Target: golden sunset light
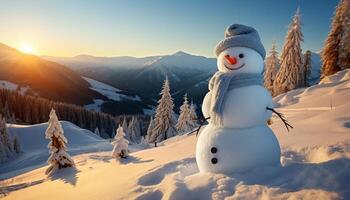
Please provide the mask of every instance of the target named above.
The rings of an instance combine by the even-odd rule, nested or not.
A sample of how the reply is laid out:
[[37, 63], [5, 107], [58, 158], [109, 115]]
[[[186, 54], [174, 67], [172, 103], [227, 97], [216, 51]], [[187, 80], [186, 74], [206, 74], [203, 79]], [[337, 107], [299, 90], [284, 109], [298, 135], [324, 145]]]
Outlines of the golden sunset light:
[[294, 199], [311, 200], [350, 199], [350, 0], [222, 0], [218, 1], [206, 0], [183, 1], [175, 0], [129, 1], [115, 0], [0, 0], [0, 200], [135, 200], [210, 200], [233, 199], [249, 200], [262, 199], [271, 200]]
[[23, 43], [22, 45], [21, 43], [20, 50], [22, 52], [28, 54], [35, 54], [35, 51], [32, 45], [28, 43]]

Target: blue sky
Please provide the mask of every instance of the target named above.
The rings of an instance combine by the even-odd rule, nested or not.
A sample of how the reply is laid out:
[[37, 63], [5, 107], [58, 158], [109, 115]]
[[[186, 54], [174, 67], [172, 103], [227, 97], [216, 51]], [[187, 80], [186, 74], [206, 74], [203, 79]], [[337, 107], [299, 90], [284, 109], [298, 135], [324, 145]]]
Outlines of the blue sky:
[[258, 30], [266, 49], [270, 48], [272, 41], [275, 40], [279, 50], [283, 44], [288, 25], [298, 6], [300, 6], [302, 18], [304, 38], [303, 49], [317, 51], [322, 50], [323, 42], [327, 35], [335, 7], [339, 0], [224, 0], [135, 0], [131, 1], [121, 0], [21, 0], [2, 0], [0, 5], [1, 9], [0, 16], [0, 42], [18, 48], [25, 44], [32, 46], [36, 54], [43, 55], [66, 56], [74, 56], [80, 54], [90, 54], [98, 56], [112, 56], [127, 55], [139, 57], [153, 55], [170, 54], [180, 50], [199, 55], [214, 57], [213, 48], [223, 38], [224, 28], [233, 23], [239, 23], [253, 26]]

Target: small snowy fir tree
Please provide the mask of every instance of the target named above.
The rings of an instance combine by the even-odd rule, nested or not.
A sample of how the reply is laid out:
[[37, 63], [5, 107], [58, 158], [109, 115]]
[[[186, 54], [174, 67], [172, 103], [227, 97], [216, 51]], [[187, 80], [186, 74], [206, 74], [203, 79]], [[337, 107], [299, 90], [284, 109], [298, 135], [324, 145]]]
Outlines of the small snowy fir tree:
[[116, 158], [127, 158], [128, 154], [128, 147], [129, 141], [125, 138], [125, 134], [123, 129], [120, 125], [116, 131], [116, 134], [113, 141], [112, 142], [113, 147], [114, 145], [112, 152], [112, 156]]
[[170, 93], [170, 87], [168, 78], [166, 78], [163, 85], [163, 88], [160, 94], [161, 94], [161, 98], [158, 102], [158, 104], [154, 121], [154, 128], [150, 137], [150, 143], [155, 143], [155, 147], [159, 141], [165, 140], [173, 135], [174, 135], [174, 129], [175, 131], [174, 123], [176, 118], [173, 111], [174, 105], [173, 100]]
[[192, 128], [195, 128], [199, 126], [198, 121], [198, 117], [196, 113], [196, 105], [192, 102], [194, 101], [191, 101], [190, 110], [190, 114], [192, 121], [193, 119], [194, 127]]
[[152, 134], [154, 127], [154, 121], [152, 116], [150, 119], [150, 120], [147, 131], [147, 141], [149, 141], [151, 136], [152, 136]]
[[141, 130], [140, 123], [137, 117], [138, 116], [133, 116], [129, 125], [128, 128], [130, 136], [130, 141], [134, 142], [135, 143], [139, 143], [141, 139]]
[[6, 160], [12, 157], [14, 152], [13, 144], [10, 138], [10, 137], [6, 124], [6, 119], [0, 115], [0, 149], [0, 160], [1, 162]]
[[96, 127], [94, 133], [99, 136], [100, 136], [100, 133], [98, 127]]
[[278, 72], [280, 65], [280, 61], [278, 57], [278, 53], [276, 49], [276, 45], [274, 44], [273, 43], [271, 50], [269, 51], [269, 55], [266, 59], [265, 63], [264, 78], [264, 84], [265, 88], [269, 90], [272, 95], [273, 95], [273, 83]]
[[122, 125], [121, 125], [126, 136], [126, 140], [127, 138], [130, 142], [131, 140], [130, 135], [130, 131], [128, 129], [128, 125], [126, 116], [124, 116], [123, 119]]
[[70, 167], [74, 167], [74, 162], [71, 158], [69, 154], [67, 153], [67, 149], [66, 145], [68, 141], [67, 140], [64, 135], [64, 132], [56, 114], [54, 109], [52, 109], [49, 116], [48, 127], [45, 133], [47, 139], [51, 140], [50, 141], [48, 145], [49, 151], [51, 155], [47, 161], [50, 166], [49, 167], [46, 171], [46, 174], [52, 174], [58, 169]]
[[309, 82], [308, 81], [311, 74], [311, 66], [312, 62], [311, 58], [312, 54], [310, 50], [307, 50], [304, 55], [303, 64], [303, 68], [302, 68], [303, 70], [301, 76], [305, 77], [303, 79], [304, 81], [303, 86], [309, 86]]
[[325, 42], [323, 51], [321, 56], [323, 61], [321, 79], [326, 76], [331, 75], [345, 68], [350, 68], [350, 23], [350, 0], [340, 0], [340, 1], [336, 8], [335, 14], [333, 18], [330, 32], [329, 32]]
[[303, 35], [301, 31], [300, 13], [298, 8], [297, 11], [293, 18], [292, 23], [289, 25], [289, 29], [286, 37], [285, 42], [281, 56], [281, 66], [278, 72], [274, 81], [274, 96], [289, 91], [298, 87], [303, 80], [300, 76], [302, 68], [302, 56], [301, 43], [303, 40]]
[[179, 134], [183, 134], [190, 131], [194, 128], [195, 125], [193, 119], [191, 119], [191, 109], [187, 99], [187, 94], [185, 94], [184, 99], [183, 105], [180, 108], [180, 113], [177, 124], [176, 123], [176, 128]]

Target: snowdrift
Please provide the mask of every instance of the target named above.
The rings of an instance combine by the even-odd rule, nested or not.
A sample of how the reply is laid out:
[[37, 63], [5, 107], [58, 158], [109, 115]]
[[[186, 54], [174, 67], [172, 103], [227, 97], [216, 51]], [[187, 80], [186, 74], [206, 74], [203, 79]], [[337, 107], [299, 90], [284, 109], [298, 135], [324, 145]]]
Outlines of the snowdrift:
[[323, 199], [347, 199], [350, 195], [350, 102], [348, 101], [350, 92], [350, 70], [341, 72], [323, 80], [320, 84], [307, 88], [298, 89], [276, 97], [275, 101], [279, 106], [278, 110], [283, 113], [294, 127], [289, 133], [275, 116], [271, 127], [279, 140], [282, 151], [281, 162], [283, 166], [276, 168], [259, 167], [246, 173], [233, 174], [229, 176], [218, 174], [199, 174], [195, 159], [195, 145], [197, 140], [195, 135], [182, 135], [165, 142], [162, 146], [132, 153], [130, 158], [120, 161], [112, 159], [108, 152], [81, 154], [73, 157], [78, 168], [63, 170], [55, 177], [47, 178], [44, 174], [45, 166], [1, 182], [5, 199], [70, 199], [177, 199]]

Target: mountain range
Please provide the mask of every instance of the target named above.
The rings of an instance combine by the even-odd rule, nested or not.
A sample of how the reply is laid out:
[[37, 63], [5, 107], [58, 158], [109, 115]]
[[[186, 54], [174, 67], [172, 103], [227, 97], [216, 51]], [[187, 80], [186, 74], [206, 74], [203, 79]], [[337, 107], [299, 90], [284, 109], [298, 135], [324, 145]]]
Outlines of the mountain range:
[[[72, 103], [84, 106], [88, 109], [93, 109], [116, 115], [125, 114], [151, 114], [154, 112], [164, 80], [168, 77], [170, 83], [171, 91], [175, 104], [175, 111], [177, 111], [183, 100], [183, 96], [187, 94], [189, 98], [198, 108], [198, 112], [204, 96], [208, 90], [208, 82], [210, 78], [217, 70], [215, 58], [209, 58], [201, 56], [193, 55], [180, 51], [170, 55], [152, 56], [140, 58], [127, 56], [111, 57], [97, 57], [89, 55], [82, 55], [71, 57], [36, 56], [24, 54], [12, 48], [0, 43], [0, 81], [7, 81], [30, 89], [33, 93], [43, 97], [57, 101]], [[312, 57], [312, 71], [309, 82], [313, 84], [317, 83], [319, 78], [321, 62], [319, 54], [313, 52]]]
[[10, 47], [0, 43], [0, 79], [18, 85], [18, 87], [27, 87], [36, 94], [43, 97], [57, 101], [72, 103], [80, 105], [88, 104], [93, 102], [93, 99], [99, 98], [104, 99], [107, 98], [90, 88], [89, 83], [82, 78], [79, 74], [61, 64], [46, 60], [36, 56], [22, 53]]
[[[180, 51], [173, 54], [161, 56], [153, 56], [141, 58], [129, 57], [97, 57], [86, 55], [82, 55], [70, 58], [60, 57], [52, 57], [44, 56], [43, 58], [49, 60], [65, 65], [74, 70], [80, 75], [94, 79], [118, 88], [126, 92], [130, 95], [135, 95], [139, 96], [144, 104], [148, 105], [148, 108], [154, 108], [159, 97], [159, 93], [166, 76], [170, 80], [171, 91], [175, 104], [176, 109], [180, 106], [183, 100], [183, 96], [186, 92], [189, 98], [196, 104], [200, 104], [207, 90], [207, 82], [212, 75], [216, 70], [216, 59], [193, 55]], [[102, 111], [114, 112], [118, 112], [116, 107], [107, 103], [102, 106]]]

